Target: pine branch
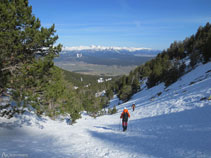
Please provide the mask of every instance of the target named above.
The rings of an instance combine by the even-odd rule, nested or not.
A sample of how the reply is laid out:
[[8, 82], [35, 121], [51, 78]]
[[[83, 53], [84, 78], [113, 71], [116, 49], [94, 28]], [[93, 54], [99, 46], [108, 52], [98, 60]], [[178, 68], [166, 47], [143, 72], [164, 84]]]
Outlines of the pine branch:
[[13, 75], [13, 72], [19, 68], [21, 67], [17, 65], [13, 66], [11, 66], [1, 69], [1, 71], [4, 71], [9, 70]]

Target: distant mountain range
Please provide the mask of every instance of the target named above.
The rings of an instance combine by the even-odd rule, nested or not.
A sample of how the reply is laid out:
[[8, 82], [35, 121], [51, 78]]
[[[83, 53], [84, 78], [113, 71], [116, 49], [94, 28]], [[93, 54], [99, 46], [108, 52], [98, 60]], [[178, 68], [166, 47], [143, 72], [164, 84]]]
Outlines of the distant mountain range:
[[113, 47], [99, 46], [94, 45], [90, 46], [86, 46], [70, 47], [63, 47], [63, 51], [74, 51], [89, 50], [124, 50], [131, 51], [146, 50], [153, 50], [150, 48], [143, 48], [127, 47]]
[[106, 65], [118, 65], [123, 66], [136, 65], [140, 65], [149, 60], [153, 58], [159, 53], [162, 51], [158, 50], [155, 50], [147, 48], [138, 48], [118, 47], [114, 47], [94, 46], [80, 46], [78, 47], [64, 47], [59, 57], [55, 59], [55, 62], [84, 62], [89, 64]]

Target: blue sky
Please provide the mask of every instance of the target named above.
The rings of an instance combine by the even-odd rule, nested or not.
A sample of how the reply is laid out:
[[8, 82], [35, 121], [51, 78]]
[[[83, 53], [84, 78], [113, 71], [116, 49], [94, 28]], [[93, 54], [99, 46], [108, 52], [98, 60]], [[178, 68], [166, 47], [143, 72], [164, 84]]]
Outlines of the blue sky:
[[49, 27], [53, 24], [55, 24], [57, 33], [59, 37], [58, 43], [60, 43], [64, 46], [81, 46], [79, 45], [87, 46], [92, 45], [130, 47], [141, 47], [157, 49], [164, 49], [168, 48], [170, 44], [176, 40], [183, 40], [196, 32], [199, 26], [204, 26], [207, 22], [211, 22], [211, 0], [29, 0], [29, 3], [32, 7], [33, 14], [41, 20], [41, 25], [45, 27]]

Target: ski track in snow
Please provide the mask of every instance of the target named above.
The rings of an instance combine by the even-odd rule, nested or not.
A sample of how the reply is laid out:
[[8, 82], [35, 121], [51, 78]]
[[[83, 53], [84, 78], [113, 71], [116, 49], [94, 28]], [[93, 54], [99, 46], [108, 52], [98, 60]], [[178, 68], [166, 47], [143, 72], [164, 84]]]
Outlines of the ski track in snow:
[[[118, 111], [115, 115], [106, 115], [94, 119], [85, 114], [72, 126], [63, 121], [54, 121], [46, 117], [40, 118], [31, 113], [9, 119], [4, 118], [0, 118], [0, 158], [7, 157], [13, 157], [6, 154], [18, 154], [26, 154], [25, 157], [34, 158], [99, 158], [167, 158], [211, 158], [211, 101], [207, 100], [200, 100], [204, 97], [208, 98], [211, 94], [211, 72], [207, 72], [211, 69], [211, 62], [206, 64], [198, 66], [197, 68], [182, 77], [177, 82], [166, 88], [163, 84], [157, 86], [150, 89], [145, 89], [133, 96], [131, 100], [116, 107]], [[120, 115], [124, 107], [128, 108], [131, 115], [128, 125], [128, 130], [122, 133]], [[111, 107], [118, 104], [118, 99], [114, 98], [111, 102]], [[134, 112], [131, 111], [131, 106], [135, 102], [136, 108]], [[158, 96], [161, 91], [162, 93]]]

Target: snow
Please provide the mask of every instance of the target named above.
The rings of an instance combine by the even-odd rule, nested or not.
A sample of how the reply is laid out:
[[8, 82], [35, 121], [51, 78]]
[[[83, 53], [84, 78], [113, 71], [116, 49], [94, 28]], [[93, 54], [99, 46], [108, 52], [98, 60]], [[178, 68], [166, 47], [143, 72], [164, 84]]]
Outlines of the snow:
[[[21, 157], [40, 158], [76, 158], [74, 157], [87, 158], [94, 157], [101, 158], [158, 158], [211, 158], [211, 114], [211, 101], [206, 99], [211, 95], [211, 63], [198, 66], [192, 71], [182, 77], [175, 83], [166, 88], [163, 83], [150, 89], [145, 88], [140, 92], [134, 95], [131, 100], [123, 104], [118, 105], [119, 101], [116, 96], [110, 102], [110, 107], [116, 106], [118, 112], [113, 115], [105, 115], [95, 119], [83, 113], [81, 118], [73, 125], [67, 125], [66, 121], [58, 120], [52, 120], [47, 117], [37, 117], [34, 113], [29, 113], [9, 119], [4, 118], [0, 118], [0, 157], [6, 157], [11, 154]], [[131, 115], [128, 124], [128, 130], [122, 133], [120, 115], [124, 107], [128, 108]], [[136, 102], [136, 108], [134, 112], [131, 111], [131, 105]]]
[[112, 78], [102, 79], [104, 78], [100, 78], [96, 81], [99, 83], [103, 83], [104, 81], [107, 82], [112, 80]]
[[104, 81], [104, 79], [102, 78], [100, 78], [96, 81], [99, 83], [103, 83]]
[[104, 96], [106, 92], [104, 89], [103, 91], [95, 93], [95, 97], [97, 97]]
[[112, 78], [108, 78], [104, 80], [107, 81], [105, 82], [110, 81], [112, 80]]
[[120, 101], [118, 97], [116, 96], [118, 95], [114, 95], [113, 99], [110, 100], [109, 104], [109, 108], [113, 108], [115, 106], [119, 105]]

